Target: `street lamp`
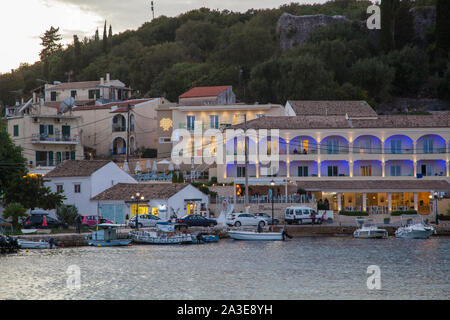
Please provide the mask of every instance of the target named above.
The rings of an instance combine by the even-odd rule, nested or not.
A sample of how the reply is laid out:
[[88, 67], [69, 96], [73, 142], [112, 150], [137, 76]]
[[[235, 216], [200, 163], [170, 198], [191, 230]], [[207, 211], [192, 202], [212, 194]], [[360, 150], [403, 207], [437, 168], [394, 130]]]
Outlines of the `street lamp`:
[[272, 210], [272, 222], [271, 229], [273, 233], [274, 217], [274, 201], [273, 196], [274, 198], [274, 188], [273, 188], [275, 184], [274, 180], [272, 178], [272, 182], [271, 180], [270, 184], [272, 188], [271, 189], [271, 194]]
[[135, 224], [137, 231], [139, 228], [139, 223], [138, 219], [139, 213], [139, 204], [143, 202], [148, 202], [146, 201], [145, 201], [145, 197], [143, 196], [138, 192], [136, 194], [131, 196], [131, 201], [132, 203], [136, 203], [137, 207], [136, 214]]

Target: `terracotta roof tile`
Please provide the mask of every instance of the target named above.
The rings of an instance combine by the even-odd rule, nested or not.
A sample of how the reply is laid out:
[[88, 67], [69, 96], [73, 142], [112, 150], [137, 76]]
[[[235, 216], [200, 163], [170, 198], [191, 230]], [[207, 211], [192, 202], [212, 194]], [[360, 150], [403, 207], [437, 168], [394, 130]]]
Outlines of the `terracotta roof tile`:
[[92, 200], [130, 200], [130, 197], [138, 192], [147, 199], [167, 199], [174, 195], [187, 186], [189, 184], [179, 183], [181, 184], [175, 183], [174, 184], [168, 183], [139, 183], [135, 184], [127, 183], [119, 183], [94, 197]]
[[310, 101], [306, 100], [298, 101], [289, 100], [288, 102], [296, 113], [297, 116], [314, 115], [320, 116], [333, 115], [338, 115], [345, 116], [347, 113], [350, 118], [357, 117], [377, 117], [377, 114], [372, 108], [366, 101], [334, 101], [330, 100], [320, 101]]
[[91, 175], [98, 170], [112, 161], [108, 160], [66, 160], [59, 165], [53, 170], [46, 174], [45, 178], [68, 177], [87, 177]]
[[119, 102], [114, 102], [106, 104], [101, 105], [83, 106], [78, 106], [74, 108], [74, 111], [96, 110], [107, 109], [111, 109], [111, 107], [116, 106], [123, 111], [114, 111], [117, 112], [126, 112], [126, 108], [129, 104], [130, 106], [134, 106], [141, 103], [149, 101], [154, 100], [154, 98], [148, 98], [144, 99], [139, 99], [127, 100]]
[[179, 98], [189, 98], [202, 97], [206, 97], [217, 96], [218, 95], [225, 90], [231, 87], [232, 86], [228, 85], [226, 86], [219, 86], [199, 87], [195, 87], [186, 92], [179, 96]]

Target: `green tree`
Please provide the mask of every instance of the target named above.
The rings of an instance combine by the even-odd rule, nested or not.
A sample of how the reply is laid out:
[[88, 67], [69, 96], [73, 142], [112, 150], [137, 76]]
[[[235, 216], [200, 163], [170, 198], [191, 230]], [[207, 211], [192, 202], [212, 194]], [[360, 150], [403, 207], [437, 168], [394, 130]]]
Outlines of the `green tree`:
[[395, 32], [394, 34], [395, 48], [402, 49], [406, 45], [412, 42], [414, 37], [414, 20], [410, 10], [412, 8], [412, 4], [410, 0], [402, 0], [398, 7], [398, 8], [395, 14]]
[[379, 37], [380, 41], [380, 47], [386, 52], [393, 50], [395, 47], [395, 19], [397, 10], [400, 5], [400, 0], [383, 0], [380, 5], [381, 23], [381, 28]]
[[75, 72], [75, 76], [78, 76], [79, 73], [81, 68], [82, 62], [81, 44], [77, 35], [74, 35], [73, 38], [73, 45], [74, 49], [73, 58], [73, 69]]
[[184, 183], [184, 177], [182, 172], [179, 172], [178, 178], [178, 182], [180, 183]]
[[44, 75], [45, 79], [49, 80], [49, 59], [53, 54], [61, 49], [62, 45], [58, 42], [62, 40], [62, 36], [59, 33], [59, 27], [55, 29], [52, 25], [51, 28], [44, 33], [40, 38], [42, 42], [40, 43], [43, 48], [40, 53], [41, 60], [44, 64]]
[[104, 53], [107, 53], [108, 49], [108, 45], [107, 30], [107, 23], [105, 19], [103, 34], [103, 38], [102, 42], [103, 50]]
[[68, 226], [76, 225], [75, 224], [75, 220], [78, 215], [78, 210], [76, 206], [72, 205], [62, 205], [58, 207], [56, 211], [56, 215], [59, 220], [59, 221]]
[[99, 32], [97, 27], [94, 37], [94, 41], [98, 42], [99, 40]]
[[11, 221], [13, 226], [16, 230], [20, 228], [20, 226], [19, 219], [27, 216], [26, 211], [26, 210], [21, 204], [17, 203], [11, 203], [6, 206], [2, 216], [6, 219], [12, 218], [11, 219]]
[[450, 32], [449, 34], [450, 26], [450, 1], [446, 0], [437, 0], [436, 7], [436, 46], [441, 49], [447, 56], [450, 48]]
[[178, 175], [176, 171], [173, 171], [172, 174], [172, 183], [177, 183], [178, 181]]

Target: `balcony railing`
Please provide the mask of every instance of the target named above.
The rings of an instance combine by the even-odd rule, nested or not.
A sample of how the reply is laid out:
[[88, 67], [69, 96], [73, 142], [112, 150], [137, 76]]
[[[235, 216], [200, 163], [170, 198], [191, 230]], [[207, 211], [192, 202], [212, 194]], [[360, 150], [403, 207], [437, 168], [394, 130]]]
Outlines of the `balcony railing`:
[[[301, 204], [310, 203], [314, 203], [315, 199], [313, 197], [309, 197], [305, 195], [278, 195], [273, 197], [273, 203], [294, 203]], [[267, 195], [260, 195], [258, 196], [249, 196], [249, 203], [256, 204], [272, 203], [272, 198]], [[225, 200], [230, 203], [234, 203], [234, 197], [225, 197], [217, 196], [215, 199], [216, 203], [223, 203]], [[245, 196], [236, 196], [236, 203], [245, 203]]]
[[43, 134], [33, 134], [32, 137], [32, 143], [49, 142], [49, 143], [54, 142], [80, 143], [78, 142], [80, 142], [79, 136], [68, 136], [57, 134], [53, 135]]
[[119, 125], [113, 124], [112, 129], [113, 132], [122, 132], [126, 131], [126, 126], [122, 125]]

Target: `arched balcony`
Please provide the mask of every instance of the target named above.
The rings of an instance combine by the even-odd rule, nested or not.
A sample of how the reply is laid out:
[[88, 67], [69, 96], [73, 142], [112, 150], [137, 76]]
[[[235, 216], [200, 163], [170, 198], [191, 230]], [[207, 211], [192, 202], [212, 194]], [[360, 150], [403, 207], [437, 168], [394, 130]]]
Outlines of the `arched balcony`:
[[387, 138], [384, 145], [384, 150], [386, 154], [412, 154], [413, 152], [413, 143], [412, 139], [407, 136], [403, 135], [395, 135]]
[[259, 146], [260, 154], [265, 148], [267, 151], [267, 155], [273, 155], [275, 154], [277, 149], [278, 149], [278, 153], [279, 155], [286, 154], [287, 148], [287, 144], [285, 140], [279, 136], [277, 140], [276, 138], [278, 137], [273, 137], [270, 136], [262, 138], [259, 142]]
[[320, 144], [320, 153], [323, 154], [348, 154], [349, 152], [349, 144], [347, 139], [341, 136], [334, 135], [332, 136], [328, 136], [323, 139]]
[[126, 131], [126, 120], [124, 116], [120, 114], [116, 114], [112, 119], [112, 132], [122, 132]]
[[385, 162], [385, 175], [388, 176], [414, 176], [414, 164], [412, 160], [390, 160]]
[[126, 154], [126, 140], [120, 137], [116, 137], [113, 141], [112, 146], [112, 155], [117, 155]]
[[329, 160], [321, 162], [321, 167], [320, 171], [321, 173], [321, 177], [330, 177], [345, 176], [349, 176], [349, 165], [348, 161], [344, 160]]
[[363, 135], [356, 138], [353, 143], [353, 153], [368, 154], [381, 154], [382, 149], [382, 145], [381, 141], [378, 137], [370, 135]]
[[421, 137], [417, 140], [416, 147], [416, 153], [430, 154], [431, 153], [446, 153], [446, 144], [445, 139], [438, 135], [430, 134], [429, 135], [425, 135]]
[[130, 131], [132, 132], [136, 131], [136, 119], [134, 115], [135, 114], [131, 114], [130, 117]]
[[273, 164], [268, 164], [266, 165], [260, 164], [259, 169], [259, 176], [262, 177], [286, 177], [287, 175], [287, 169], [286, 162], [282, 161], [278, 161], [278, 168]]
[[[233, 139], [228, 140], [226, 144], [226, 154], [229, 155], [245, 155], [245, 143], [244, 136], [236, 137]], [[248, 154], [251, 155], [256, 155], [257, 153], [257, 146], [255, 141], [249, 138], [247, 138], [248, 144]]]
[[366, 176], [382, 176], [382, 162], [377, 160], [358, 160], [360, 161], [355, 161], [353, 167], [353, 176], [355, 177]]
[[[236, 162], [231, 162], [233, 163], [227, 163], [226, 172], [227, 177], [237, 178], [241, 177], [245, 177], [245, 164], [241, 164]], [[256, 165], [253, 163], [249, 163], [248, 166], [248, 171], [249, 169], [248, 176], [251, 177], [256, 177]]]
[[417, 173], [420, 175], [424, 176], [445, 176], [446, 174], [446, 161], [444, 160], [419, 160], [421, 161], [417, 161]]
[[290, 172], [290, 177], [317, 177], [318, 175], [318, 165], [316, 161], [291, 161], [290, 164]]
[[289, 154], [317, 154], [317, 141], [313, 138], [309, 136], [299, 136], [295, 137], [289, 141]]

